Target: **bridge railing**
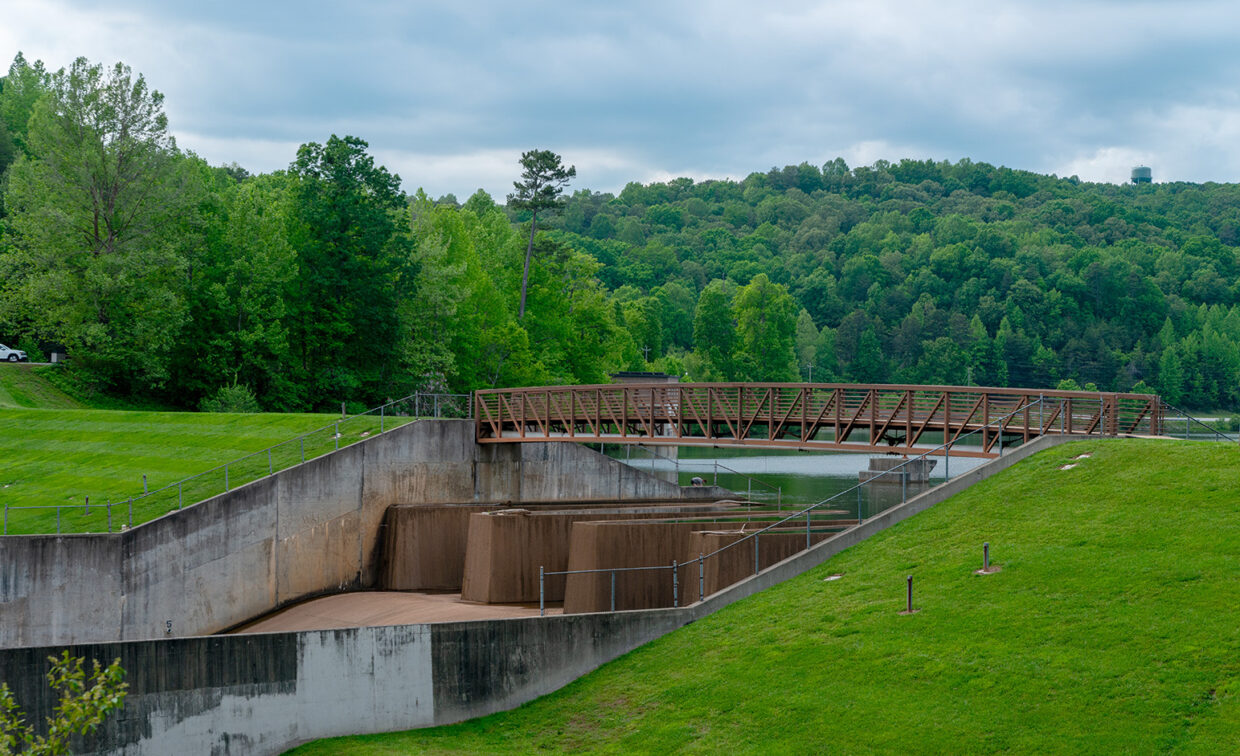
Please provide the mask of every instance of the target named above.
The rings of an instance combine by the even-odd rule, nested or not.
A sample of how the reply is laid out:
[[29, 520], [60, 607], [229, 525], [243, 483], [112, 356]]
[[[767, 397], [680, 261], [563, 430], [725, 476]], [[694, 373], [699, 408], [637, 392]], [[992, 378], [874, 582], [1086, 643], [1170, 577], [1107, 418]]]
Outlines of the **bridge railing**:
[[[475, 415], [478, 441], [485, 444], [532, 440], [601, 440], [624, 443], [704, 443], [723, 439], [757, 445], [838, 448], [873, 448], [885, 443], [901, 451], [914, 451], [924, 433], [943, 433], [952, 440], [979, 428], [983, 456], [991, 456], [999, 435], [1020, 435], [1023, 441], [1049, 432], [1077, 435], [1160, 434], [1163, 408], [1157, 395], [974, 387], [892, 385], [703, 383], [699, 384], [621, 384], [501, 389], [475, 392]], [[849, 439], [864, 432], [865, 442]], [[997, 425], [990, 422], [997, 416], [1005, 419]]]

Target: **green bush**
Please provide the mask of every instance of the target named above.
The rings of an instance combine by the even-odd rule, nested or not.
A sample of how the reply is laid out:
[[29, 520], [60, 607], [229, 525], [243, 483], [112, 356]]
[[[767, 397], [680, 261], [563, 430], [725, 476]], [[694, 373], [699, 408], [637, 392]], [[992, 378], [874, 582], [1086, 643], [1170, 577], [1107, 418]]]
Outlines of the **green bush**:
[[245, 385], [234, 384], [222, 387], [212, 397], [204, 397], [199, 404], [199, 411], [204, 412], [229, 413], [253, 413], [261, 411], [252, 389]]
[[27, 353], [27, 356], [30, 362], [44, 363], [48, 361], [46, 354], [40, 348], [35, 340], [29, 337], [24, 337], [19, 340], [16, 348]]

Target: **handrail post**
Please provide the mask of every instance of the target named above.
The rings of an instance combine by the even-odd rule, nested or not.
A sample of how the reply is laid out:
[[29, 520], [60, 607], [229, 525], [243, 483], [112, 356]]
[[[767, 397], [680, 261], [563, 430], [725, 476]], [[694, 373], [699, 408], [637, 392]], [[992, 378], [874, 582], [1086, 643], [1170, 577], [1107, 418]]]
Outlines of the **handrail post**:
[[339, 429], [339, 421], [336, 421], [335, 426], [334, 440], [335, 446], [335, 450], [339, 450], [339, 440], [340, 436]]
[[613, 569], [610, 574], [610, 612], [616, 612], [616, 571]]
[[944, 450], [945, 462], [945, 482], [950, 482], [950, 441], [945, 446]]
[[304, 440], [304, 436], [299, 438], [299, 443], [301, 463], [305, 463]]
[[755, 533], [753, 540], [754, 542], [754, 574], [756, 575], [760, 572], [759, 561], [759, 547], [760, 533]]
[[678, 565], [677, 560], [673, 559], [672, 562], [673, 606], [674, 608], [678, 608], [679, 604], [678, 591]]
[[698, 565], [699, 569], [699, 602], [704, 600], [704, 568], [703, 555], [699, 553]]
[[539, 600], [540, 616], [545, 616], [545, 603], [544, 580], [544, 567], [540, 564], [539, 571]]
[[267, 452], [268, 461], [269, 465], [269, 476], [273, 474], [273, 470], [272, 453], [271, 447], [268, 447]]
[[808, 550], [811, 545], [811, 509], [807, 508], [806, 511], [806, 549]]
[[56, 505], [57, 521], [57, 534], [61, 534], [61, 509], [60, 505]]
[[178, 482], [178, 510], [182, 509], [183, 505], [183, 496], [182, 489], [183, 479]]
[[226, 492], [230, 491], [229, 486], [229, 463], [226, 463], [224, 467], [225, 487]]
[[381, 422], [380, 433], [384, 432], [385, 407], [385, 405], [381, 405], [380, 409], [381, 411]]
[[902, 470], [901, 473], [902, 495], [902, 504], [907, 502], [907, 477], [908, 473], [907, 470]]
[[128, 501], [128, 524], [129, 528], [133, 528], [133, 497], [130, 497]]

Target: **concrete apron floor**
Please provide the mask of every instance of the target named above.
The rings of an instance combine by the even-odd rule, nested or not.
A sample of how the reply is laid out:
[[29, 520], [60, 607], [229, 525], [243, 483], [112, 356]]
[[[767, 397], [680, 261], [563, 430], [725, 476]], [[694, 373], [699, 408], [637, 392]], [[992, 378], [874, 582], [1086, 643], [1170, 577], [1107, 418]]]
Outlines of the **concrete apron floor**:
[[[459, 593], [431, 593], [375, 591], [338, 594], [310, 600], [283, 609], [236, 629], [232, 633], [255, 633], [339, 629], [344, 628], [512, 618], [539, 616], [538, 604], [481, 604], [462, 602]], [[561, 604], [547, 605], [547, 615], [562, 613]]]

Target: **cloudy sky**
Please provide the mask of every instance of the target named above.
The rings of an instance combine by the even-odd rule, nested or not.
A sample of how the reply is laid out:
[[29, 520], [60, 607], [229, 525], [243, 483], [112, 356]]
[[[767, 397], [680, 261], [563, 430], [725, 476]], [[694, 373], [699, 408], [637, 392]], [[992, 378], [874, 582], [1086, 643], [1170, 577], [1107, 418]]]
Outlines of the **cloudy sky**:
[[575, 187], [617, 192], [627, 181], [743, 176], [753, 170], [843, 156], [851, 166], [906, 157], [975, 160], [1099, 181], [1123, 181], [1134, 164], [1152, 165], [1156, 180], [1237, 181], [1240, 168], [1240, 4], [1225, 2], [1124, 2], [1120, 0], [860, 2], [562, 2], [236, 1], [182, 3], [150, 0], [5, 0], [0, 16], [0, 57], [9, 62], [18, 50], [55, 70], [81, 54], [96, 62], [125, 61], [161, 92], [178, 144], [217, 164], [235, 161], [255, 172], [287, 167], [300, 143], [348, 133], [365, 138], [382, 163], [401, 175], [406, 189], [467, 196], [480, 186], [500, 198], [510, 190], [522, 149], [551, 148], [579, 168]]

